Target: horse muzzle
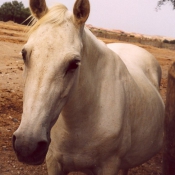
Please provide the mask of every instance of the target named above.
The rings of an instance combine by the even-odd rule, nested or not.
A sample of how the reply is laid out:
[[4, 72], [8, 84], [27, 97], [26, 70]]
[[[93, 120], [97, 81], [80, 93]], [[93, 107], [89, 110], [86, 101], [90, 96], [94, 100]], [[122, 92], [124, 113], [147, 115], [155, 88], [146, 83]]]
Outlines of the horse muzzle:
[[24, 133], [20, 134], [17, 132], [16, 131], [13, 135], [13, 141], [12, 139], [13, 145], [13, 147], [19, 161], [28, 164], [33, 165], [37, 165], [42, 164], [46, 156], [50, 142], [50, 140], [46, 139], [40, 139], [38, 140], [31, 137], [26, 137], [25, 138]]

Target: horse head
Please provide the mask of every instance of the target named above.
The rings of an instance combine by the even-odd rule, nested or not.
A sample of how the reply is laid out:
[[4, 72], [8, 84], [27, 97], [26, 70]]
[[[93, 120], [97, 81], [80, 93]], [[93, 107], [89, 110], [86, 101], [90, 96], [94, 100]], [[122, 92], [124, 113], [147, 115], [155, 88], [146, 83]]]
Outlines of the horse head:
[[43, 162], [48, 150], [49, 145], [51, 141], [50, 136], [50, 132], [53, 125], [55, 124], [62, 109], [73, 92], [77, 82], [82, 58], [82, 48], [83, 50], [82, 37], [84, 24], [89, 15], [90, 9], [89, 0], [77, 0], [74, 5], [73, 14], [69, 12], [65, 6], [60, 4], [49, 9], [46, 4], [45, 0], [30, 0], [30, 7], [32, 15], [37, 19], [35, 24], [31, 28], [28, 41], [23, 47], [22, 52], [25, 68], [25, 85], [23, 97], [23, 110], [22, 119], [19, 128], [13, 133], [13, 146], [19, 160], [25, 163], [32, 164], [40, 164]]

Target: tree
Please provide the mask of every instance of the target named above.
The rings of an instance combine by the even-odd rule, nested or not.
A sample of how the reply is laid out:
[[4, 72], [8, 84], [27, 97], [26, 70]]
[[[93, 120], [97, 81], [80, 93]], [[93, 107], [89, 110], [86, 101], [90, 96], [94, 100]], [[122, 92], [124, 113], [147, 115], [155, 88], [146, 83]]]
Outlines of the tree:
[[0, 20], [5, 21], [5, 22], [10, 20], [18, 23], [22, 23], [23, 21], [25, 24], [28, 22], [24, 22], [30, 15], [30, 11], [29, 8], [25, 8], [22, 2], [18, 2], [17, 0], [13, 0], [12, 2], [5, 2], [0, 8]]
[[159, 9], [162, 5], [163, 5], [168, 2], [172, 4], [174, 10], [175, 8], [175, 0], [159, 0], [157, 5]]

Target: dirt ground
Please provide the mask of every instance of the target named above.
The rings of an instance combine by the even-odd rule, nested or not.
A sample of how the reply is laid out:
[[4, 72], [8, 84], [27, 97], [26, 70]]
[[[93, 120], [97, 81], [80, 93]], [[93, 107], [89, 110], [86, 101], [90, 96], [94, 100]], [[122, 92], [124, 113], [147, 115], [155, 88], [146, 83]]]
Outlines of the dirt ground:
[[[23, 164], [18, 162], [13, 150], [11, 141], [13, 132], [16, 130], [20, 123], [22, 108], [23, 73], [23, 62], [21, 58], [20, 52], [23, 45], [26, 41], [26, 39], [23, 35], [25, 27], [15, 24], [11, 22], [6, 23], [0, 22], [0, 175], [46, 175], [47, 173], [46, 165], [44, 164], [40, 166], [31, 166]], [[175, 61], [174, 54], [175, 56], [175, 51], [165, 49], [161, 49], [150, 46], [137, 44], [146, 49], [152, 53], [156, 58], [160, 64], [163, 72], [160, 90], [165, 103], [168, 69], [169, 69], [173, 61]], [[130, 170], [129, 175], [162, 175], [162, 169], [161, 171], [162, 161], [162, 154], [160, 153], [151, 159], [151, 160], [140, 166]], [[117, 42], [119, 41], [115, 40], [101, 38], [105, 43]]]

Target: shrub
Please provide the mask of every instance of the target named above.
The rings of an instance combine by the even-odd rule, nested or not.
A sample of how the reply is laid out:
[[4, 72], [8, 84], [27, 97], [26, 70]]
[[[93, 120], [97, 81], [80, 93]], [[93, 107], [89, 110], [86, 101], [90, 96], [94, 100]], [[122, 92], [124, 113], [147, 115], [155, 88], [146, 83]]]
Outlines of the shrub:
[[24, 21], [30, 16], [30, 12], [29, 8], [25, 8], [22, 2], [19, 2], [15, 0], [11, 2], [6, 2], [1, 5], [0, 10], [0, 20], [5, 22], [8, 21], [13, 21], [17, 23], [22, 23], [27, 24], [28, 22], [29, 21]]

